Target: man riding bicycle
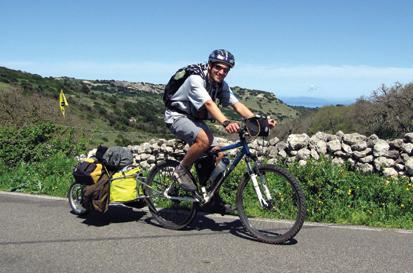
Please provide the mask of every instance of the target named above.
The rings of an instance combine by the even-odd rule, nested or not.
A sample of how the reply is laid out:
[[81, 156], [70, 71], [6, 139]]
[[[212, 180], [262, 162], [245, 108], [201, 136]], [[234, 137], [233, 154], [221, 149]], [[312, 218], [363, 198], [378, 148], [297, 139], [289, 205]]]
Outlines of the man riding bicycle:
[[[230, 70], [235, 64], [234, 56], [228, 51], [223, 49], [219, 49], [213, 51], [209, 56], [208, 63], [201, 75], [194, 74], [185, 79], [183, 83], [171, 98], [171, 102], [166, 109], [164, 120], [171, 132], [178, 138], [183, 140], [190, 145], [190, 146], [183, 159], [174, 171], [174, 177], [183, 189], [189, 191], [193, 192], [197, 189], [191, 177], [190, 170], [192, 165], [202, 154], [212, 147], [217, 145], [210, 129], [204, 122], [204, 120], [214, 120], [221, 124], [225, 129], [227, 133], [236, 133], [240, 128], [238, 123], [230, 120], [222, 113], [216, 104], [220, 104], [225, 107], [230, 105], [241, 117], [246, 118], [254, 117], [252, 111], [237, 99], [228, 85], [224, 80]], [[276, 125], [276, 120], [269, 120], [268, 122], [270, 129]]]

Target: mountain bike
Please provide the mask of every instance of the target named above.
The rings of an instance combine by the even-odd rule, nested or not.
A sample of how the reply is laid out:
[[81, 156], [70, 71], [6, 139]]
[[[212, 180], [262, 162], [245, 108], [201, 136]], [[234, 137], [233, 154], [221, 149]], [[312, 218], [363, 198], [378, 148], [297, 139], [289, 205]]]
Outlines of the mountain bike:
[[148, 175], [144, 189], [148, 206], [152, 215], [163, 227], [173, 229], [182, 229], [192, 222], [196, 215], [198, 209], [208, 203], [224, 182], [228, 179], [235, 168], [244, 157], [245, 163], [245, 172], [238, 186], [236, 194], [236, 208], [242, 223], [246, 230], [259, 241], [274, 244], [279, 244], [290, 240], [301, 230], [306, 214], [305, 197], [295, 177], [283, 168], [270, 164], [262, 164], [250, 150], [248, 144], [248, 129], [245, 125], [239, 132], [239, 142], [219, 148], [220, 152], [239, 148], [239, 150], [227, 169], [209, 186], [200, 186], [195, 177], [192, 177], [198, 188], [194, 193], [188, 192], [179, 187], [178, 183], [173, 177], [174, 168], [179, 165], [179, 161], [167, 159], [157, 163], [152, 169]]

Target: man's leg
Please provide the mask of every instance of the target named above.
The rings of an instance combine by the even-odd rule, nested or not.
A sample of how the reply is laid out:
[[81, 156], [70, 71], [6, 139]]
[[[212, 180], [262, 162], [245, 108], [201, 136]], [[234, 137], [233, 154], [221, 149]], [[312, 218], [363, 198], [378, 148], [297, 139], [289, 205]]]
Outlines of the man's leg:
[[181, 163], [184, 166], [188, 169], [190, 169], [194, 161], [200, 157], [202, 153], [208, 150], [211, 145], [213, 140], [213, 136], [209, 133], [208, 134], [205, 130], [201, 129], [198, 134], [195, 141], [190, 147], [184, 157]]
[[174, 135], [188, 143], [190, 146], [179, 166], [175, 169], [174, 174], [175, 179], [177, 180], [183, 189], [190, 191], [196, 191], [196, 186], [192, 180], [192, 177], [190, 173], [190, 170], [194, 161], [199, 158], [200, 155], [209, 148], [213, 141], [213, 137], [207, 125], [201, 121], [197, 121], [190, 119], [186, 117], [183, 117], [176, 120], [170, 127], [171, 131]]

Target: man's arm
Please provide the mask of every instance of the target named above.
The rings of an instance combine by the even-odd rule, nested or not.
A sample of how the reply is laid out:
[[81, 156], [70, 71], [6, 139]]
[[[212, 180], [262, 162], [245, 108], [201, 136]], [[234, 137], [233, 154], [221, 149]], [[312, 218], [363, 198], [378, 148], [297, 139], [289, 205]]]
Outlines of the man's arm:
[[207, 100], [204, 104], [204, 105], [213, 118], [221, 124], [223, 124], [224, 121], [228, 120], [228, 119], [217, 106], [216, 103], [211, 100]]
[[[220, 124], [224, 125], [225, 129], [228, 133], [234, 133], [238, 132], [239, 128], [240, 128], [238, 123], [234, 122], [229, 122], [229, 120], [212, 100], [207, 100], [204, 104], [207, 110], [215, 120], [217, 120]], [[245, 118], [253, 117], [254, 115], [246, 106], [239, 102], [235, 102], [232, 106], [235, 111], [240, 115]]]

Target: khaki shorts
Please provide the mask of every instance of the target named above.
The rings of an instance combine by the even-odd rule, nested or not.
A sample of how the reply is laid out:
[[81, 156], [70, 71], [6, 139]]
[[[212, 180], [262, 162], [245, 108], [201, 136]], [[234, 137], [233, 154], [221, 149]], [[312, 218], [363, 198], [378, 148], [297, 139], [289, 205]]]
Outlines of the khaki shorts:
[[[202, 121], [189, 119], [189, 118], [184, 116], [177, 119], [171, 124], [167, 124], [171, 132], [178, 138], [182, 140], [191, 145], [195, 142], [196, 138], [201, 130], [202, 129], [208, 134], [212, 135], [212, 133], [208, 126]], [[216, 146], [217, 144], [214, 138], [212, 146]]]

